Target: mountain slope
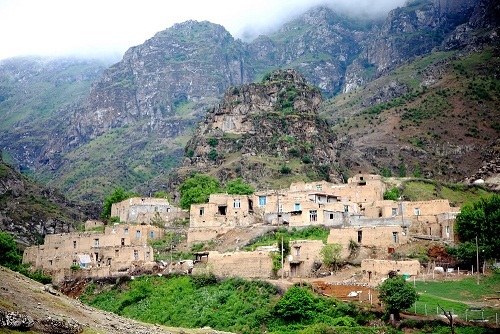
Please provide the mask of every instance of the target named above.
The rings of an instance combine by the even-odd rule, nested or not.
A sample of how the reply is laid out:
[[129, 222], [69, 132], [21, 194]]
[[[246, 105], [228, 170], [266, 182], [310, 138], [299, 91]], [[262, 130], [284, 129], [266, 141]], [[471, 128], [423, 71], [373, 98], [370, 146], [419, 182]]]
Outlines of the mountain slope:
[[[453, 67], [437, 67], [433, 64], [449, 55], [440, 53], [421, 59], [436, 51], [446, 52], [463, 51], [472, 54], [487, 45], [494, 47], [498, 37], [498, 6], [494, 0], [414, 0], [406, 6], [391, 11], [384, 22], [357, 20], [341, 16], [327, 8], [317, 8], [286, 24], [274, 34], [260, 37], [250, 44], [235, 40], [223, 27], [207, 22], [185, 22], [157, 34], [146, 42], [127, 51], [122, 61], [107, 69], [100, 79], [93, 84], [90, 94], [79, 104], [64, 108], [51, 123], [58, 125], [57, 131], [40, 133], [44, 142], [24, 142], [22, 138], [6, 138], [3, 145], [24, 170], [29, 170], [38, 180], [67, 192], [71, 197], [91, 201], [99, 201], [117, 185], [129, 189], [139, 186], [147, 193], [165, 185], [164, 178], [182, 158], [184, 145], [188, 142], [196, 123], [204, 117], [206, 110], [216, 105], [228, 87], [237, 86], [260, 79], [262, 75], [276, 68], [294, 68], [300, 71], [309, 83], [319, 87], [325, 97], [334, 97], [323, 109], [322, 116], [334, 122], [349, 122], [358, 132], [346, 133], [343, 129], [334, 149], [344, 152], [345, 158], [329, 162], [343, 168], [377, 170], [398, 166], [407, 158], [410, 171], [416, 163], [430, 162], [426, 169], [443, 178], [458, 180], [477, 169], [478, 158], [464, 159], [459, 171], [444, 175], [443, 170], [449, 169], [441, 156], [430, 149], [425, 156], [412, 146], [393, 142], [391, 153], [387, 155], [374, 141], [380, 139], [371, 135], [375, 128], [362, 128], [369, 119], [350, 120], [350, 116], [365, 112], [372, 116], [371, 106], [393, 101], [398, 105], [402, 97], [413, 99], [427, 86], [443, 77], [438, 71], [452, 71]], [[396, 117], [393, 124], [383, 132], [392, 137], [391, 128], [403, 126], [402, 143], [412, 140], [418, 142], [441, 133], [422, 123], [422, 127]], [[448, 136], [451, 144], [440, 155], [446, 155], [450, 148], [463, 146], [474, 152], [491, 141], [467, 136], [460, 143], [457, 136]], [[460, 104], [448, 101], [453, 107], [442, 106], [439, 112], [445, 115]], [[432, 103], [422, 102], [418, 109], [435, 108], [434, 97]], [[31, 153], [25, 158], [21, 153], [25, 145]], [[435, 144], [432, 137], [428, 147]], [[414, 68], [407, 67], [415, 60]], [[495, 134], [488, 132], [491, 140]]]
[[4, 164], [0, 159], [0, 230], [13, 234], [17, 242], [26, 245], [38, 244], [42, 242], [45, 234], [62, 233], [76, 230], [76, 226], [87, 219], [99, 215], [99, 207], [70, 201], [58, 191], [40, 185], [20, 174], [8, 165]]

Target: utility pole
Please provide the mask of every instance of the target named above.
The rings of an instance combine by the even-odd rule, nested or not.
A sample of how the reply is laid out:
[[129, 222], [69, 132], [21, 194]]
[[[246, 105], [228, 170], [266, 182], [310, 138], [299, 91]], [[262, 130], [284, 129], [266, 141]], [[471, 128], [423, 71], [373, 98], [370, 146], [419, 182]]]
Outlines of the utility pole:
[[476, 267], [477, 281], [477, 285], [481, 284], [479, 282], [479, 260], [478, 243], [478, 238], [476, 234], [476, 261], [477, 269]]
[[283, 234], [281, 237], [281, 262], [282, 276], [281, 278], [283, 281], [284, 277], [284, 249]]

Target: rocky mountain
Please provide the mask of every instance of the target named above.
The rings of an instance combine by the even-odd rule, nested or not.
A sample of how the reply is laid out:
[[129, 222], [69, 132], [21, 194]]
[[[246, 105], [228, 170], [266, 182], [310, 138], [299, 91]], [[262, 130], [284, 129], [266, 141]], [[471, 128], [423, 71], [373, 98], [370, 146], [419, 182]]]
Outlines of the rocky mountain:
[[328, 123], [318, 117], [322, 99], [319, 89], [308, 85], [304, 78], [295, 69], [273, 71], [260, 83], [253, 83], [231, 88], [227, 90], [221, 103], [209, 110], [204, 120], [199, 123], [193, 136], [186, 146], [186, 157], [180, 170], [185, 173], [198, 172], [212, 174], [224, 182], [240, 177], [257, 188], [284, 186], [289, 180], [310, 179], [331, 179], [339, 180], [338, 167], [336, 160], [336, 136], [330, 129]]
[[7, 59], [0, 62], [0, 147], [3, 151], [5, 160], [26, 173], [35, 169], [42, 149], [54, 132], [65, 128], [66, 124], [62, 121], [68, 109], [72, 107], [88, 93], [92, 82], [99, 78], [107, 65], [104, 61], [70, 58], [22, 57]]
[[9, 232], [15, 236], [16, 241], [24, 245], [32, 245], [42, 242], [45, 234], [70, 232], [76, 230], [77, 225], [91, 217], [96, 217], [99, 213], [99, 207], [70, 201], [58, 190], [42, 186], [22, 175], [11, 167], [0, 160], [0, 230]]
[[[221, 26], [207, 22], [184, 22], [158, 33], [143, 44], [129, 49], [120, 62], [108, 68], [92, 86], [89, 94], [79, 103], [62, 108], [45, 128], [52, 130], [41, 143], [24, 145], [20, 137], [2, 138], [3, 146], [19, 166], [47, 184], [61, 189], [73, 198], [99, 201], [117, 185], [129, 189], [140, 186], [145, 193], [165, 186], [166, 175], [179, 164], [189, 149], [206, 153], [207, 146], [192, 142], [184, 150], [198, 121], [221, 112], [216, 106], [226, 91], [222, 105], [228, 112], [231, 101], [244, 101], [240, 93], [234, 94], [233, 100], [227, 89], [260, 80], [266, 74], [277, 68], [293, 68], [300, 72], [307, 82], [319, 88], [325, 100], [320, 114], [332, 124], [337, 132], [333, 148], [336, 158], [327, 163], [340, 169], [394, 170], [406, 159], [410, 159], [408, 165], [428, 163], [427, 170], [449, 169], [442, 158], [458, 147], [459, 152], [475, 152], [498, 136], [492, 124], [483, 139], [467, 136], [457, 137], [455, 131], [446, 130], [446, 116], [463, 102], [458, 99], [439, 109], [443, 119], [442, 131], [432, 130], [433, 117], [425, 116], [429, 123], [418, 121], [409, 124], [404, 108], [436, 109], [435, 102], [423, 102], [427, 95], [452, 94], [456, 92], [438, 84], [442, 78], [449, 78], [451, 84], [456, 66], [464, 66], [463, 84], [468, 86], [467, 75], [482, 73], [478, 62], [459, 61], [463, 54], [470, 58], [490, 47], [493, 63], [482, 77], [491, 99], [486, 110], [481, 106], [471, 107], [465, 114], [487, 113], [485, 120], [495, 116], [497, 78], [495, 57], [498, 49], [498, 6], [494, 0], [415, 0], [390, 12], [384, 21], [370, 21], [342, 16], [327, 7], [315, 8], [268, 36], [262, 36], [249, 43], [236, 40]], [[460, 172], [450, 178], [450, 173], [432, 173], [433, 176], [456, 181], [471, 175], [479, 167], [480, 159], [461, 159], [464, 166]], [[224, 133], [206, 132], [220, 142], [220, 147], [215, 148], [218, 157], [237, 153], [224, 138]], [[390, 123], [369, 108], [377, 107], [395, 113]], [[395, 136], [402, 142], [392, 142], [390, 155], [385, 156], [383, 145]], [[216, 160], [199, 160], [205, 169], [221, 161]], [[386, 124], [383, 137], [375, 137], [371, 134]], [[484, 126], [476, 124], [474, 131], [466, 133], [480, 133]], [[2, 116], [11, 110], [0, 105]], [[429, 145], [426, 154], [421, 154], [422, 145]], [[403, 106], [401, 100], [412, 99], [411, 104]], [[312, 151], [307, 153], [307, 159], [315, 159]], [[281, 152], [274, 153], [285, 159], [289, 157]], [[327, 161], [318, 161], [313, 164], [322, 165]], [[446, 147], [440, 151], [437, 147], [442, 144]], [[26, 158], [25, 150], [33, 152]], [[413, 105], [421, 98], [420, 106]]]

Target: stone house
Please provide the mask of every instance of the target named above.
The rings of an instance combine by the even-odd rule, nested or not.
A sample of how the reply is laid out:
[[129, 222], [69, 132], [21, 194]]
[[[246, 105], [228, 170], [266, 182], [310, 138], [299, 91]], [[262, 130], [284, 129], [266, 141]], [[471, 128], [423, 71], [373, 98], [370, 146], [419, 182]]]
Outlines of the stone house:
[[189, 216], [186, 211], [170, 204], [168, 199], [162, 198], [140, 197], [133, 197], [117, 203], [112, 204], [111, 212], [111, 216], [119, 218], [120, 222], [144, 224], [151, 224], [153, 220], [160, 221], [169, 226], [173, 221], [185, 219]]
[[86, 276], [107, 276], [126, 271], [134, 265], [140, 265], [153, 261], [153, 250], [148, 241], [163, 238], [163, 229], [155, 226], [148, 225], [116, 224], [112, 226], [105, 226], [104, 231], [88, 231], [46, 235], [44, 244], [42, 245], [28, 247], [24, 250], [23, 263], [30, 263], [35, 270], [39, 269], [53, 276], [56, 280], [64, 278], [64, 273], [75, 265], [88, 272]]
[[256, 251], [242, 252], [232, 252], [220, 253], [216, 251], [207, 252], [201, 255], [194, 267], [192, 273], [195, 274], [211, 272], [218, 276], [227, 277], [237, 275], [240, 277], [249, 279], [262, 278], [270, 278], [274, 275], [281, 277], [305, 277], [310, 275], [320, 262], [319, 255], [321, 249], [324, 245], [322, 241], [312, 240], [290, 241], [291, 254], [285, 259], [283, 268], [274, 273], [272, 272], [273, 265], [271, 253], [279, 251], [276, 245], [268, 247], [259, 247]]

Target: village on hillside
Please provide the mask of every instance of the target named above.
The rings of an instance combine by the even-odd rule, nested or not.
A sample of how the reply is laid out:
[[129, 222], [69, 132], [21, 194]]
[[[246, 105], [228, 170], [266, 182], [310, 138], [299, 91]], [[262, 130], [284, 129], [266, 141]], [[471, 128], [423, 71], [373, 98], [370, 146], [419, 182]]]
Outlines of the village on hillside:
[[[305, 183], [292, 183], [288, 189], [255, 191], [252, 195], [211, 194], [208, 203], [192, 205], [188, 212], [170, 204], [167, 199], [134, 197], [112, 205], [111, 214], [119, 223], [105, 223], [100, 221], [86, 221], [85, 231], [46, 235], [44, 244], [25, 248], [22, 263], [29, 263], [34, 270], [40, 269], [58, 282], [83, 277], [102, 277], [131, 275], [149, 270], [161, 274], [176, 272], [193, 273], [209, 272], [222, 277], [237, 276], [252, 279], [265, 279], [275, 277], [314, 277], [321, 266], [320, 250], [325, 246], [320, 240], [299, 240], [290, 242], [290, 254], [284, 259], [282, 268], [273, 272], [273, 260], [270, 254], [279, 251], [278, 245], [261, 246], [253, 251], [242, 250], [248, 240], [237, 237], [251, 231], [253, 236], [281, 228], [300, 229], [317, 225], [330, 229], [327, 244], [339, 244], [342, 248], [341, 255], [344, 260], [353, 256], [353, 251], [357, 250], [360, 260], [362, 277], [365, 281], [380, 281], [392, 271], [409, 276], [421, 274], [422, 268], [418, 260], [396, 260], [390, 256], [399, 247], [420, 239], [454, 242], [453, 223], [461, 208], [451, 207], [448, 200], [439, 200], [412, 202], [401, 200], [394, 201], [382, 199], [387, 186], [379, 175], [359, 174], [347, 180], [347, 184], [337, 184], [324, 181]], [[194, 253], [193, 258], [176, 261], [155, 261], [151, 242], [161, 240], [167, 233], [187, 228], [187, 244], [191, 245], [223, 239], [231, 251], [203, 251]], [[189, 218], [189, 227], [180, 226], [177, 222]], [[359, 248], [364, 250], [360, 257]]]

